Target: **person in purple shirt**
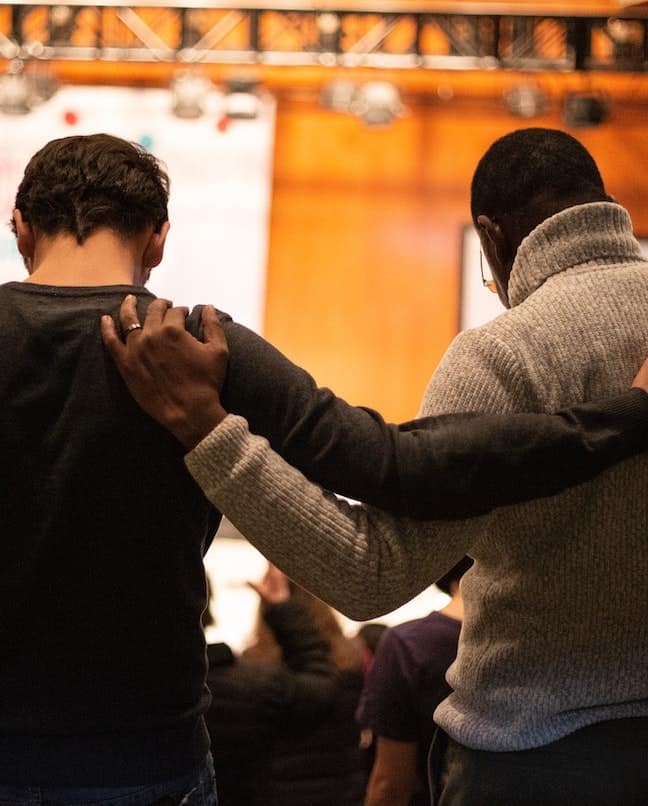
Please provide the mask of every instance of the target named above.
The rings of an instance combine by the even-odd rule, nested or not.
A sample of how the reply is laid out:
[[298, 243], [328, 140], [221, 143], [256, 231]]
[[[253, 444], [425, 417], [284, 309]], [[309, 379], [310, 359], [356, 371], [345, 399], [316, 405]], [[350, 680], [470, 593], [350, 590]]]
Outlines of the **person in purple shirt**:
[[430, 790], [435, 786], [446, 742], [444, 734], [434, 725], [433, 714], [436, 707], [451, 691], [445, 677], [447, 669], [455, 659], [463, 615], [463, 603], [459, 585], [462, 575], [472, 566], [472, 560], [466, 556], [435, 584], [451, 597], [447, 607], [424, 617], [403, 623], [387, 630], [381, 638], [372, 668], [366, 682], [357, 713], [357, 719], [361, 726], [372, 731], [375, 745], [375, 758], [366, 793], [365, 806], [428, 806], [431, 802]]

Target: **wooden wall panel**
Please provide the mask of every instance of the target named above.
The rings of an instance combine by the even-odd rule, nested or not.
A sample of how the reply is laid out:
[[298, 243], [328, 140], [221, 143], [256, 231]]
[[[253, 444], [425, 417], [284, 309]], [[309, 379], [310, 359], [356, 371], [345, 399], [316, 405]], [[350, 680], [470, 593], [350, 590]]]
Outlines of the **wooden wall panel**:
[[447, 223], [440, 231], [433, 218], [439, 205], [430, 205], [421, 171], [428, 147], [425, 126], [414, 115], [386, 129], [371, 131], [349, 116], [279, 107], [268, 279], [266, 335], [314, 373], [317, 379], [354, 402], [375, 406], [392, 418], [405, 419], [415, 414], [423, 386], [456, 326], [457, 273], [449, 266], [457, 254], [460, 211], [445, 209], [441, 216]]
[[[544, 117], [528, 122], [510, 117], [499, 97], [442, 103], [426, 94], [409, 99], [409, 115], [386, 129], [372, 130], [353, 118], [322, 110], [310, 100], [283, 96], [279, 103], [267, 295], [266, 336], [325, 383], [353, 402], [374, 406], [392, 420], [407, 419], [415, 414], [428, 377], [457, 330], [462, 228], [469, 223], [469, 182], [478, 159], [494, 138], [526, 125], [564, 127], [557, 103]], [[610, 191], [631, 209], [637, 232], [648, 234], [648, 143], [645, 136], [648, 112], [640, 103], [614, 106], [612, 121], [600, 127], [573, 132], [592, 150]]]

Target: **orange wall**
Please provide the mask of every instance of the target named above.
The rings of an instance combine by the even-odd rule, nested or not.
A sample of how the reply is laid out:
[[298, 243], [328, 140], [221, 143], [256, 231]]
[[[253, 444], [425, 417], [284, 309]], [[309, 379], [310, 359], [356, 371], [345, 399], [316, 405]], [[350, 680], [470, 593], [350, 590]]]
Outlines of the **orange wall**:
[[[545, 117], [522, 123], [505, 112], [500, 96], [470, 98], [470, 94], [444, 103], [436, 95], [419, 91], [407, 98], [408, 114], [388, 128], [371, 130], [352, 117], [320, 109], [315, 99], [305, 94], [282, 93], [279, 99], [267, 293], [266, 336], [295, 360], [309, 369], [319, 381], [355, 403], [377, 407], [387, 418], [399, 420], [414, 417], [427, 379], [457, 330], [462, 227], [469, 223], [468, 189], [474, 165], [491, 142], [504, 133], [524, 125], [563, 126], [557, 101]], [[589, 147], [597, 159], [609, 190], [631, 209], [637, 231], [648, 234], [648, 106], [623, 101], [613, 106], [613, 119], [602, 127], [573, 132]], [[636, 91], [641, 90], [640, 79], [630, 78]]]

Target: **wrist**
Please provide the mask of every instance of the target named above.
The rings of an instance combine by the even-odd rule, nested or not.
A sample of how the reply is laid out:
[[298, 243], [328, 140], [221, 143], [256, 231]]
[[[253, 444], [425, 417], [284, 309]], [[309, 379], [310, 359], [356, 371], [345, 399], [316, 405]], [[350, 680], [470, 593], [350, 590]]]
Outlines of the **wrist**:
[[189, 413], [183, 412], [168, 426], [170, 430], [187, 451], [191, 451], [198, 444], [217, 426], [225, 419], [227, 413], [217, 399]]

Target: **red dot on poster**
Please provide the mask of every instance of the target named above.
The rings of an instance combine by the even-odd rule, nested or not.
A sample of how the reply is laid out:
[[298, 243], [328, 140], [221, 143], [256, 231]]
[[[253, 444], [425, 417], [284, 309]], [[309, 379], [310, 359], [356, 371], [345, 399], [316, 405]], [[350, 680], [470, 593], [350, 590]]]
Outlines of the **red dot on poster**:
[[226, 114], [219, 119], [217, 123], [217, 127], [218, 131], [222, 132], [226, 132], [231, 122], [231, 118], [229, 118]]
[[79, 115], [73, 110], [69, 110], [64, 113], [64, 119], [65, 123], [72, 126], [77, 124], [79, 119]]

